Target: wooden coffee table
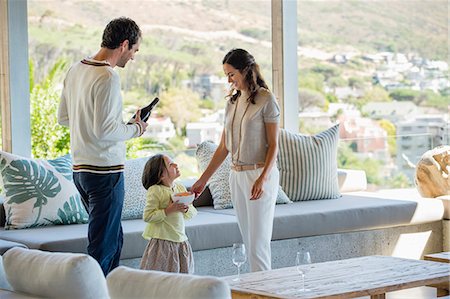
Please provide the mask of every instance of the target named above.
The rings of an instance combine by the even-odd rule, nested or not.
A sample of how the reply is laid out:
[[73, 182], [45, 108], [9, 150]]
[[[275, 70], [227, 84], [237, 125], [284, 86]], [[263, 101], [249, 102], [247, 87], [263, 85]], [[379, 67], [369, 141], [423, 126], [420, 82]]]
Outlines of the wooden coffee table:
[[405, 289], [429, 285], [448, 286], [450, 278], [450, 269], [448, 264], [427, 261], [398, 258], [386, 256], [368, 256], [357, 258], [320, 263], [300, 266], [305, 272], [305, 287], [307, 291], [303, 292], [299, 290], [299, 284], [300, 278], [296, 267], [291, 267], [251, 273], [242, 274], [240, 282], [232, 281], [237, 276], [231, 276], [223, 278], [230, 284], [233, 298], [250, 298], [254, 299], [271, 298], [352, 298], [370, 295], [372, 299], [380, 299], [385, 298], [385, 293]]
[[435, 261], [435, 262], [450, 263], [450, 252], [440, 252], [442, 253], [429, 254], [424, 256], [424, 260]]
[[[424, 256], [424, 260], [432, 261], [436, 262], [445, 263], [450, 263], [450, 252], [440, 252], [442, 253], [429, 254]], [[450, 294], [449, 293], [449, 284], [444, 284], [446, 283], [439, 285], [429, 285], [438, 289], [437, 294], [439, 297]], [[450, 270], [450, 264], [449, 266], [449, 272]]]

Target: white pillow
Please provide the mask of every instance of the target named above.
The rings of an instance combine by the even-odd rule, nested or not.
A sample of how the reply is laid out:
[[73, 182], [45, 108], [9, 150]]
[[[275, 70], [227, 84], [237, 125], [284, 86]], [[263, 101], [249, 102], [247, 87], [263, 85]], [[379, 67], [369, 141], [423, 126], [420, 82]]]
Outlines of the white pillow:
[[4, 269], [8, 280], [14, 290], [25, 293], [46, 298], [85, 299], [98, 299], [109, 298], [105, 279], [102, 271], [98, 263], [91, 257], [85, 254], [47, 252], [16, 247], [7, 251], [3, 256]]
[[198, 276], [183, 274], [170, 273], [155, 271], [139, 270], [121, 266], [112, 271], [107, 277], [107, 283], [109, 294], [112, 299], [140, 299], [144, 298], [161, 299], [212, 299], [231, 298], [231, 291], [229, 285], [224, 281], [216, 277]]
[[280, 183], [288, 196], [293, 201], [300, 201], [322, 199], [334, 199], [340, 197], [337, 170], [337, 150], [339, 135], [339, 125], [336, 125], [316, 135], [310, 135], [294, 134], [281, 129], [279, 137], [278, 166], [280, 170]]
[[88, 222], [88, 215], [82, 203], [80, 195], [73, 182], [72, 173], [72, 165], [70, 156], [68, 155], [52, 160], [43, 160], [26, 158], [0, 151], [0, 183], [5, 195], [4, 205], [6, 218], [5, 229], [14, 229], [61, 224], [75, 224]]
[[[232, 208], [231, 193], [229, 183], [229, 177], [231, 169], [231, 159], [229, 154], [222, 164], [212, 176], [208, 182], [209, 189], [213, 200], [214, 209], [223, 209]], [[203, 172], [206, 168], [211, 160], [217, 146], [214, 142], [206, 141], [198, 145], [196, 156], [199, 163], [199, 169]], [[276, 202], [278, 204], [283, 204], [292, 202], [279, 185]]]

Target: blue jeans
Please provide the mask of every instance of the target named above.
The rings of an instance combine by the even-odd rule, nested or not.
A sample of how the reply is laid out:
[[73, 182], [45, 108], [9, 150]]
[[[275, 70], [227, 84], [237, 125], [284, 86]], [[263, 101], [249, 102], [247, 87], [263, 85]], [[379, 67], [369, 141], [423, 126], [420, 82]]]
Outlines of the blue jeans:
[[124, 177], [123, 173], [103, 174], [96, 174], [85, 172], [79, 172], [73, 174], [75, 184], [81, 195], [84, 204], [89, 214], [88, 235], [88, 244], [87, 253], [99, 262], [105, 276], [112, 270], [118, 266], [123, 243], [123, 233], [121, 223], [121, 216], [124, 198]]

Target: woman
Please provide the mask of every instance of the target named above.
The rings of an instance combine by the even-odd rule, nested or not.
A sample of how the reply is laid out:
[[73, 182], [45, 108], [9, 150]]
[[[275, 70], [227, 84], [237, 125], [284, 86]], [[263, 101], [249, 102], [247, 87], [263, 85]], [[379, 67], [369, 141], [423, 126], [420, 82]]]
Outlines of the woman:
[[247, 249], [251, 271], [271, 270], [271, 253], [270, 246], [275, 205], [279, 182], [279, 173], [275, 164], [276, 160], [280, 112], [275, 99], [261, 75], [258, 65], [252, 55], [243, 49], [234, 49], [227, 53], [223, 60], [223, 69], [231, 86], [225, 113], [225, 124], [220, 143], [209, 165], [196, 183], [192, 187], [193, 192], [200, 193], [208, 181], [230, 152], [232, 160], [232, 169], [230, 176], [231, 197], [244, 243]]

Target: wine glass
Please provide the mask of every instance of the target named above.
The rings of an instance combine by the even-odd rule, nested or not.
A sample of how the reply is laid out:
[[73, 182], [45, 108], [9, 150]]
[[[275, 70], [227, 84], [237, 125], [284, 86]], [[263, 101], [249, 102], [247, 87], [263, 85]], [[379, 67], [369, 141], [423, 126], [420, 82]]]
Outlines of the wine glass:
[[240, 269], [241, 265], [245, 263], [247, 258], [246, 253], [245, 245], [241, 243], [237, 243], [233, 244], [233, 250], [232, 257], [233, 265], [234, 263], [237, 267], [238, 269], [238, 273], [237, 277], [232, 281], [239, 281], [240, 279]]
[[296, 268], [300, 276], [300, 289], [298, 289], [302, 292], [308, 291], [305, 287], [305, 271], [306, 270], [302, 269], [302, 265], [311, 264], [311, 259], [310, 254], [308, 251], [304, 252], [299, 251], [296, 255]]

